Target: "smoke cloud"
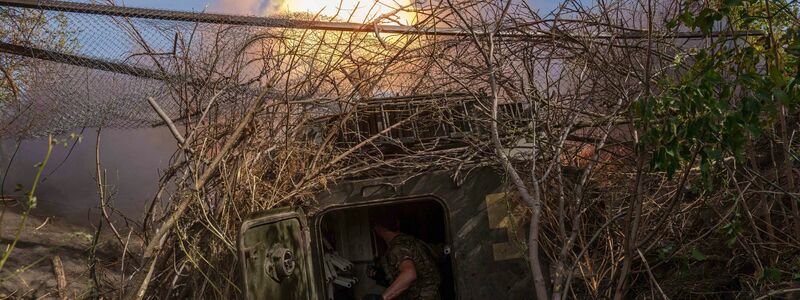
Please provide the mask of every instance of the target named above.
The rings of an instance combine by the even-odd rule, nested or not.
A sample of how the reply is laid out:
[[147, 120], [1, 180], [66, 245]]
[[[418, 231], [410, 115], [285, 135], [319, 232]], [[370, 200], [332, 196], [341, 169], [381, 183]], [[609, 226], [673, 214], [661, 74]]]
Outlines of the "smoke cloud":
[[[113, 207], [126, 216], [135, 219], [140, 219], [147, 203], [153, 199], [158, 185], [159, 171], [167, 167], [170, 157], [176, 149], [176, 143], [165, 127], [128, 130], [102, 129], [100, 153], [102, 167], [106, 170], [107, 189], [111, 192]], [[99, 200], [95, 178], [95, 153], [96, 131], [92, 129], [85, 129], [82, 141], [69, 153], [71, 145], [56, 145], [42, 176], [42, 180], [36, 192], [38, 204], [33, 214], [43, 216], [52, 216], [74, 224], [87, 224], [92, 216], [96, 216]], [[15, 141], [5, 140], [0, 148], [0, 177], [7, 173], [3, 187], [4, 194], [21, 196], [31, 187], [36, 171], [35, 165], [45, 158], [47, 139], [23, 140], [12, 161], [11, 157], [15, 149]], [[17, 184], [24, 186], [22, 191], [14, 191]]]
[[209, 8], [211, 12], [220, 13], [244, 15], [256, 15], [260, 16], [272, 14], [278, 12], [280, 7], [284, 1], [282, 0], [269, 1], [257, 0], [216, 0], [211, 3]]

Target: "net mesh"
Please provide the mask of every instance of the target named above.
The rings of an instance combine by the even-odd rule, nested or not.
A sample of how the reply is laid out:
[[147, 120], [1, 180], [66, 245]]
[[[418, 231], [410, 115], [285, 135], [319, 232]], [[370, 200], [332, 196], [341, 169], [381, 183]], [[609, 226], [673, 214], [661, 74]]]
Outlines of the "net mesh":
[[[30, 37], [15, 38], [7, 34], [3, 36], [3, 42], [39, 50], [35, 58], [14, 54], [2, 54], [3, 67], [18, 66], [17, 70], [12, 71], [13, 82], [6, 82], [6, 89], [17, 95], [6, 95], [0, 120], [9, 126], [6, 134], [33, 137], [52, 133], [56, 134], [83, 127], [100, 127], [131, 128], [155, 125], [160, 119], [143, 99], [154, 96], [168, 113], [174, 116], [178, 108], [165, 95], [167, 82], [146, 76], [147, 71], [157, 73], [147, 58], [135, 55], [140, 51], [126, 24], [117, 17], [113, 17], [22, 8], [1, 7], [5, 14], [30, 15], [29, 27]], [[168, 44], [159, 33], [166, 32], [166, 27], [150, 20], [131, 19], [130, 24], [138, 25], [152, 46], [167, 50]], [[13, 18], [3, 18], [1, 28], [14, 28]], [[176, 32], [183, 29], [181, 23], [170, 24]]]
[[[0, 47], [0, 67], [3, 71], [3, 79], [0, 85], [0, 133], [6, 136], [35, 137], [50, 134], [59, 134], [84, 127], [137, 128], [165, 124], [147, 101], [151, 97], [172, 120], [186, 119], [192, 112], [187, 105], [204, 108], [213, 97], [215, 112], [234, 111], [246, 105], [247, 100], [258, 94], [260, 82], [252, 69], [249, 75], [236, 78], [203, 74], [203, 78], [196, 78], [198, 73], [234, 68], [230, 61], [240, 56], [245, 44], [256, 36], [264, 34], [264, 27], [253, 25], [237, 25], [198, 22], [173, 11], [168, 18], [155, 19], [151, 11], [145, 16], [137, 15], [135, 10], [118, 12], [120, 8], [108, 7], [109, 11], [101, 12], [103, 6], [78, 3], [49, 1], [50, 4], [65, 4], [70, 9], [58, 9], [0, 3]], [[193, 97], [198, 103], [182, 103], [175, 94], [182, 90], [196, 93], [215, 93], [208, 97]], [[242, 16], [225, 16], [225, 24], [250, 19]], [[281, 18], [259, 19], [260, 24], [271, 22], [286, 27]]]
[[[310, 15], [265, 18], [139, 9], [62, 1], [0, 0], [0, 135], [26, 137], [58, 134], [85, 127], [133, 128], [164, 125], [165, 121], [154, 110], [149, 99], [164, 111], [170, 120], [185, 121], [207, 112], [218, 118], [243, 112], [268, 84], [275, 102], [313, 98], [312, 114], [334, 114], [348, 111], [352, 94], [363, 98], [486, 89], [486, 84], [478, 79], [486, 74], [480, 58], [480, 52], [470, 44], [472, 36], [458, 31], [466, 28], [447, 23], [455, 16], [444, 12], [430, 13], [413, 26], [380, 26], [337, 22]], [[524, 39], [517, 40], [515, 35], [498, 34], [508, 42], [496, 51], [504, 51], [505, 69], [525, 67], [533, 71], [518, 76], [538, 77], [525, 95], [545, 91], [539, 97], [547, 98], [555, 88], [549, 83], [573, 70], [559, 61], [574, 54], [564, 43], [603, 48], [604, 43], [623, 44], [642, 37], [641, 33], [619, 32], [571, 23], [559, 24], [558, 32], [577, 32], [562, 41], [555, 38], [548, 22], [536, 22], [532, 25], [503, 24]], [[509, 91], [499, 91], [501, 98], [513, 102], [528, 96]], [[382, 39], [378, 32], [398, 33], [418, 32], [404, 38]], [[603, 43], [579, 42], [595, 34]], [[531, 52], [548, 59], [531, 62]], [[427, 8], [415, 7], [421, 17]], [[471, 8], [481, 12], [488, 7]]]

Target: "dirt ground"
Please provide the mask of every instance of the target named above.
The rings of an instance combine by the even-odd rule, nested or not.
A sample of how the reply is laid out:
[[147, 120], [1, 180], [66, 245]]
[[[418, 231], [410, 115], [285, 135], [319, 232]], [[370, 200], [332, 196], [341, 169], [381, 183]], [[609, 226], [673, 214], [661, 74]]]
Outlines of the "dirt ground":
[[[58, 257], [62, 262], [66, 287], [63, 291], [67, 299], [81, 299], [91, 296], [93, 281], [90, 276], [89, 259], [95, 232], [94, 228], [78, 226], [57, 218], [31, 215], [28, 219], [17, 243], [0, 273], [0, 299], [60, 299], [53, 257]], [[20, 213], [11, 209], [6, 209], [0, 224], [0, 247], [6, 248], [13, 239], [22, 219]], [[115, 251], [101, 243], [96, 252], [98, 257], [111, 257]]]

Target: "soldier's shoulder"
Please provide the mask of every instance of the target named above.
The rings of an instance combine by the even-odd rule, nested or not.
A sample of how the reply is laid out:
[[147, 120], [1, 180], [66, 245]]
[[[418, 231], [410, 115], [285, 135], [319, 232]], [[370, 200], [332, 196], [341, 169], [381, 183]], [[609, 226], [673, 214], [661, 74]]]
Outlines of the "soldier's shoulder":
[[413, 259], [416, 255], [420, 247], [419, 241], [415, 238], [411, 236], [405, 234], [401, 234], [396, 237], [391, 241], [388, 252], [389, 257], [402, 260], [410, 258]]
[[401, 234], [394, 238], [390, 243], [389, 247], [390, 249], [395, 248], [406, 249], [410, 248], [414, 246], [415, 242], [413, 237], [407, 235]]
[[394, 239], [396, 239], [398, 243], [402, 243], [411, 244], [416, 243], [417, 239], [414, 237], [410, 235], [401, 233]]

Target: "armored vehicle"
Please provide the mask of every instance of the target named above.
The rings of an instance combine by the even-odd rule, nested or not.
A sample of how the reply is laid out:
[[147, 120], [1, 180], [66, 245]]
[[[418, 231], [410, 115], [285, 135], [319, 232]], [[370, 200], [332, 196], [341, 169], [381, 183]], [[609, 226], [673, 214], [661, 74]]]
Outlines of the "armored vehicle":
[[[481, 166], [454, 180], [454, 171], [445, 169], [409, 175], [393, 175], [364, 179], [353, 179], [341, 182], [318, 194], [306, 208], [284, 208], [266, 211], [251, 217], [242, 224], [238, 242], [242, 274], [242, 289], [248, 299], [360, 299], [367, 294], [381, 292], [382, 288], [366, 275], [368, 269], [385, 250], [385, 244], [375, 237], [369, 223], [370, 215], [378, 210], [397, 212], [401, 230], [426, 242], [437, 255], [442, 280], [441, 293], [444, 299], [529, 299], [533, 294], [530, 268], [526, 259], [525, 226], [520, 224], [525, 210], [508, 190], [501, 172], [493, 166]], [[380, 104], [364, 110], [373, 112], [373, 117], [366, 116], [353, 125], [366, 136], [396, 122], [384, 111], [388, 103], [414, 109], [410, 103], [420, 99], [393, 99], [393, 101], [373, 101]], [[453, 137], [453, 131], [412, 124], [389, 133], [416, 140], [442, 135]], [[459, 126], [462, 133], [470, 126], [464, 120], [469, 110], [465, 104], [460, 116], [451, 126]]]

